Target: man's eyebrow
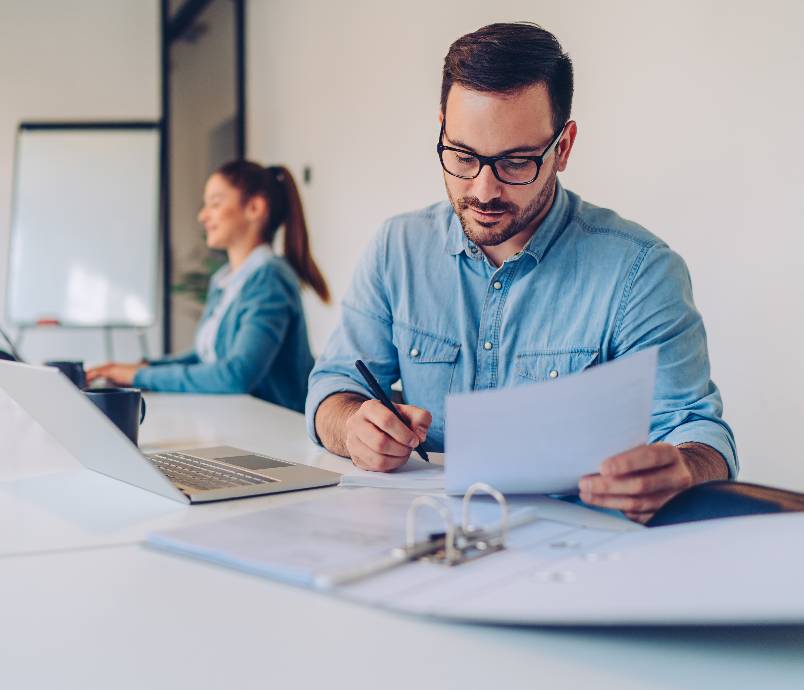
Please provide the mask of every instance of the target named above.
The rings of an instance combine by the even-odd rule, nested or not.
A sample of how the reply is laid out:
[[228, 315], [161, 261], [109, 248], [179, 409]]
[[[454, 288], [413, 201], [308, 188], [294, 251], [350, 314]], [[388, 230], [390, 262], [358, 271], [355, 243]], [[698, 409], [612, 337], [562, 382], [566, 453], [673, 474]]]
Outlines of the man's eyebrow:
[[[515, 153], [534, 153], [546, 147], [548, 145], [546, 144], [539, 146], [525, 145], [507, 149], [496, 154], [494, 157], [505, 156]], [[459, 140], [452, 139], [445, 134], [447, 140], [456, 147], [467, 150], [468, 152], [477, 153], [476, 150], [467, 144]]]

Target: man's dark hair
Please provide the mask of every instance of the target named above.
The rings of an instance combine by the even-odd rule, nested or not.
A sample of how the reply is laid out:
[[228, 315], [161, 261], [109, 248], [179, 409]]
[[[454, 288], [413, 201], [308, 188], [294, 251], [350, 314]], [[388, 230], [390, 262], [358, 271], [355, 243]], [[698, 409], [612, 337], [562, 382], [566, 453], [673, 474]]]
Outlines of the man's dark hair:
[[458, 38], [450, 47], [444, 61], [441, 95], [441, 111], [445, 113], [448, 94], [454, 82], [474, 91], [512, 94], [528, 86], [543, 83], [547, 88], [551, 103], [554, 130], [558, 130], [569, 119], [573, 93], [573, 72], [572, 63], [555, 36], [534, 23], [518, 22], [492, 24]]

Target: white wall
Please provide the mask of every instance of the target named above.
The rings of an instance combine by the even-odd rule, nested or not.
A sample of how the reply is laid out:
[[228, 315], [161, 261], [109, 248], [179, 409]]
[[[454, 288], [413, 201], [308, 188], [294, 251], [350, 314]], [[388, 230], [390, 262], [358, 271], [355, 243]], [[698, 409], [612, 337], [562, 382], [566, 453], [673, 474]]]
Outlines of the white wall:
[[[804, 421], [804, 360], [798, 348], [804, 337], [801, 300], [804, 295], [804, 90], [800, 84], [804, 73], [804, 4], [795, 0], [647, 3], [640, 0], [553, 2], [542, 0], [463, 0], [333, 3], [311, 0], [252, 0], [248, 7], [248, 138], [250, 155], [266, 162], [285, 161], [299, 174], [304, 164], [313, 167], [313, 184], [302, 188], [317, 256], [338, 298], [342, 296], [361, 250], [383, 217], [444, 198], [443, 183], [434, 150], [441, 64], [450, 42], [460, 35], [493, 21], [533, 20], [553, 31], [573, 58], [577, 75], [574, 114], [580, 133], [564, 183], [590, 201], [613, 208], [663, 237], [686, 258], [692, 273], [697, 302], [708, 328], [714, 379], [722, 388], [728, 421], [734, 426], [743, 468], [742, 478], [804, 489], [804, 457], [796, 433]], [[337, 318], [337, 308], [325, 309], [308, 295], [308, 314], [315, 350], [320, 350]]]
[[[159, 3], [155, 0], [85, 0], [66, 2], [54, 0], [1, 0], [0, 5], [0, 167], [0, 323], [3, 319], [5, 296], [14, 143], [17, 124], [22, 120], [157, 119], [160, 115], [160, 94]], [[104, 357], [103, 338], [99, 332], [57, 331], [40, 329], [26, 336], [23, 354], [34, 362], [48, 358], [80, 358], [96, 362]], [[122, 358], [135, 358], [140, 354], [133, 334], [118, 334], [115, 340], [116, 354]], [[156, 328], [150, 338], [152, 351], [161, 346]]]

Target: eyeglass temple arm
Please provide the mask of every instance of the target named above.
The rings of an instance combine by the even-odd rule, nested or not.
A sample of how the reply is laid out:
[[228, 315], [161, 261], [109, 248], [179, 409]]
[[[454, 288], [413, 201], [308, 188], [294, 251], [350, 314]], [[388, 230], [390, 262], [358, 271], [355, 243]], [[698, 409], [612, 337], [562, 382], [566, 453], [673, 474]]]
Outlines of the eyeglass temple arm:
[[567, 125], [569, 122], [568, 120], [561, 128], [553, 140], [547, 148], [541, 155], [540, 158], [543, 160], [556, 148], [562, 137]]

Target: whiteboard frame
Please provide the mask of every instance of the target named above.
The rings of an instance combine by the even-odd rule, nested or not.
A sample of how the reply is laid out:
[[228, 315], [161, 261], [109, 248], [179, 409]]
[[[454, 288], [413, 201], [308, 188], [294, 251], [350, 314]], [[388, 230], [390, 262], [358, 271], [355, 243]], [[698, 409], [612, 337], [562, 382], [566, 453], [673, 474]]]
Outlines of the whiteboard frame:
[[[129, 121], [24, 121], [19, 123], [15, 139], [14, 162], [12, 185], [11, 206], [4, 306], [6, 316], [15, 327], [22, 329], [36, 328], [44, 325], [38, 321], [19, 321], [12, 318], [13, 314], [10, 303], [12, 275], [11, 259], [13, 255], [17, 214], [18, 174], [21, 137], [25, 131], [152, 131], [156, 133], [159, 156], [157, 168], [157, 240], [155, 249], [154, 264], [158, 276], [164, 269], [159, 260], [161, 240], [164, 236], [164, 172], [163, 157], [164, 135], [161, 121], [134, 120]], [[45, 325], [79, 330], [118, 329], [146, 329], [155, 326], [159, 320], [158, 315], [163, 306], [159, 291], [164, 289], [163, 281], [158, 280], [154, 294], [152, 319], [147, 322], [134, 324], [129, 322], [109, 322], [88, 324], [63, 321]]]

